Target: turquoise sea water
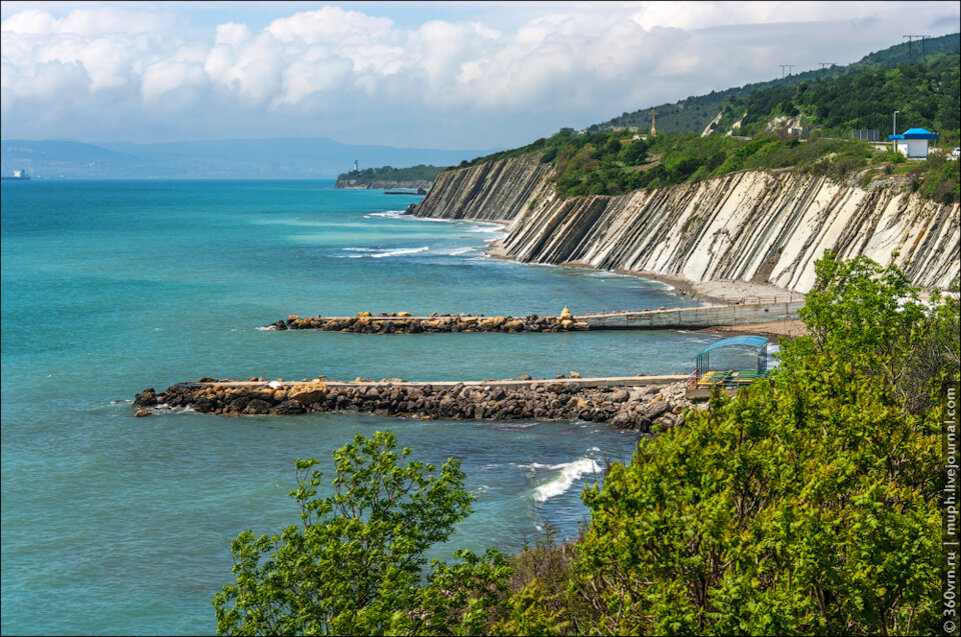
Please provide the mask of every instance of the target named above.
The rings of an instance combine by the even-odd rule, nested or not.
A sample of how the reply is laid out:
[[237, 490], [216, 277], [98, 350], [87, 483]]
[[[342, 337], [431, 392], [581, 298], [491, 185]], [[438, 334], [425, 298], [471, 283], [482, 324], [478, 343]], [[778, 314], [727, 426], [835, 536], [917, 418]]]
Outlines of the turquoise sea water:
[[332, 379], [401, 377], [410, 380], [478, 379], [568, 373], [609, 375], [683, 372], [711, 336], [673, 332], [608, 332], [553, 334], [356, 335], [314, 332], [270, 332], [256, 329], [292, 314], [352, 315], [359, 311], [478, 312], [489, 314], [555, 314], [567, 305], [574, 313], [691, 304], [661, 284], [598, 272], [517, 264], [485, 258], [483, 248], [499, 232], [495, 225], [422, 221], [395, 214], [417, 199], [364, 191], [334, 191], [331, 182], [32, 182], [2, 182], [2, 618], [2, 633], [118, 634], [211, 633], [216, 627], [209, 599], [231, 580], [229, 544], [243, 529], [269, 534], [296, 520], [297, 510], [286, 494], [294, 485], [294, 459], [315, 456], [330, 468], [330, 452], [357, 434], [391, 428], [419, 459], [437, 463], [458, 457], [476, 500], [474, 513], [436, 554], [442, 558], [458, 547], [515, 551], [549, 522], [573, 538], [587, 514], [578, 496], [607, 459], [628, 461], [639, 437], [588, 423], [413, 421], [354, 414], [226, 418], [183, 411], [136, 419], [129, 402], [139, 390], [205, 377], [309, 379], [323, 373]]

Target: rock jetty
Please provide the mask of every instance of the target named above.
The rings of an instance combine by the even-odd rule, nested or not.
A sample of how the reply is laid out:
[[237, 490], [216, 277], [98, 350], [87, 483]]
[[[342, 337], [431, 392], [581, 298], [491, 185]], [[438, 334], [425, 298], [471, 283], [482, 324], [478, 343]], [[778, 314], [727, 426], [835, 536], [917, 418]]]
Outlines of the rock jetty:
[[303, 317], [293, 315], [264, 327], [275, 330], [314, 330], [377, 334], [400, 333], [475, 332], [558, 332], [590, 329], [588, 322], [578, 319], [565, 307], [559, 316], [541, 316], [530, 314], [523, 317], [471, 315], [461, 314], [456, 315], [433, 313], [426, 317], [413, 317], [407, 312], [384, 313], [373, 315], [369, 312], [361, 312], [353, 317]]
[[636, 386], [599, 386], [573, 373], [570, 379], [533, 379], [526, 375], [515, 381], [494, 381], [446, 383], [410, 383], [396, 379], [376, 382], [363, 378], [353, 382], [331, 382], [322, 378], [298, 382], [251, 380], [242, 382], [202, 379], [198, 382], [177, 384], [158, 394], [152, 387], [137, 395], [133, 407], [139, 410], [189, 408], [199, 412], [230, 416], [268, 414], [284, 415], [345, 411], [423, 419], [513, 420], [518, 419], [553, 420], [582, 420], [607, 424], [616, 428], [647, 432], [680, 424], [687, 409], [702, 407], [686, 400], [684, 383], [646, 384], [641, 376]]

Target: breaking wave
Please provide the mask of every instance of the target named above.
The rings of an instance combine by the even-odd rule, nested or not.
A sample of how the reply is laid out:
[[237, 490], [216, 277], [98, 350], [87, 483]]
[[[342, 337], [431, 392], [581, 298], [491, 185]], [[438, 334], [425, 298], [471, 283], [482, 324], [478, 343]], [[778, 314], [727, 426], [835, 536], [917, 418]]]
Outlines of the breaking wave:
[[344, 248], [343, 251], [352, 253], [354, 254], [344, 255], [348, 258], [385, 258], [419, 253], [429, 251], [429, 246], [420, 246], [422, 247], [410, 248], [382, 249], [364, 248]]
[[559, 472], [553, 479], [537, 487], [533, 499], [538, 502], [544, 502], [551, 498], [561, 495], [569, 490], [583, 476], [589, 474], [600, 475], [604, 469], [591, 457], [583, 457], [571, 462], [554, 465], [546, 465], [535, 463], [526, 466], [535, 469], [546, 469]]
[[399, 217], [403, 215], [405, 211], [403, 210], [390, 210], [386, 211], [364, 214], [363, 218], [385, 217]]

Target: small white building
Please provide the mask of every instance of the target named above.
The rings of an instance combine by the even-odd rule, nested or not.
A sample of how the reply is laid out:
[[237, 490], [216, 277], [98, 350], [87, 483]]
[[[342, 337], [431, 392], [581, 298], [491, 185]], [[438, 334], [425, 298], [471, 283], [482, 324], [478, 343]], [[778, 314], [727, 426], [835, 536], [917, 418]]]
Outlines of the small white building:
[[914, 158], [925, 159], [929, 152], [929, 144], [930, 140], [939, 140], [939, 134], [931, 132], [922, 128], [912, 128], [899, 135], [889, 135], [888, 138], [893, 141], [895, 150], [900, 152], [910, 159]]

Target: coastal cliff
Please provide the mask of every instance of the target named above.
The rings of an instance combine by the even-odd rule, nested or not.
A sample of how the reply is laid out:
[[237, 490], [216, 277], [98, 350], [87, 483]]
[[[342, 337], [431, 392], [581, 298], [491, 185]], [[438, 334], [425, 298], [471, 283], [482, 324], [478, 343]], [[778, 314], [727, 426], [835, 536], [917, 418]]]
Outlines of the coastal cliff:
[[514, 220], [545, 187], [551, 168], [550, 164], [542, 164], [530, 156], [489, 162], [466, 168], [448, 170], [438, 175], [428, 196], [415, 207], [414, 216], [448, 219], [466, 219], [507, 222]]
[[509, 222], [509, 234], [492, 248], [491, 254], [529, 263], [568, 264], [635, 273], [678, 277], [694, 282], [733, 280], [772, 285], [791, 291], [808, 292], [815, 281], [814, 264], [828, 248], [846, 260], [863, 254], [886, 266], [897, 251], [896, 261], [916, 286], [945, 288], [959, 272], [959, 205], [938, 203], [889, 188], [863, 189], [788, 171], [773, 172], [745, 171], [698, 183], [638, 191], [618, 196], [558, 197], [549, 181], [551, 167], [521, 156], [448, 171], [438, 177], [429, 195], [412, 210], [415, 216]]

